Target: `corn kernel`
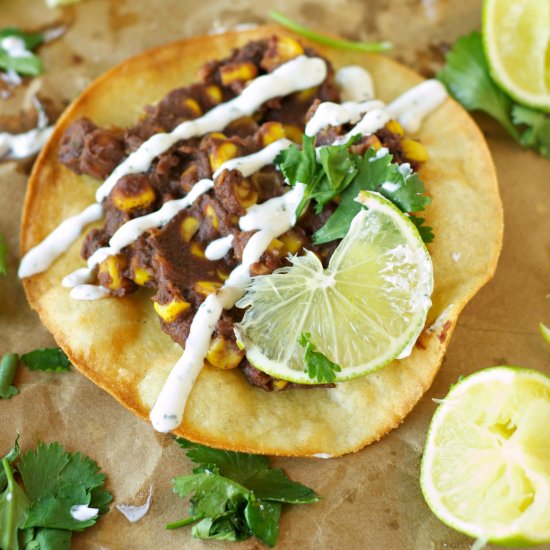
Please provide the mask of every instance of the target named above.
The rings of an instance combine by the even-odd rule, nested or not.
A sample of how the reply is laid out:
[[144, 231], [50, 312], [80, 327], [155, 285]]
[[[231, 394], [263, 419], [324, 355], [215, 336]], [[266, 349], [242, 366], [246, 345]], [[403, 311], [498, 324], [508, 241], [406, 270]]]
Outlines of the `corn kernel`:
[[271, 251], [276, 250], [280, 251], [282, 252], [284, 248], [284, 243], [280, 240], [276, 238], [275, 237], [270, 243], [267, 250]]
[[197, 257], [202, 259], [206, 259], [204, 248], [203, 246], [196, 242], [193, 242], [191, 246], [191, 253]]
[[221, 102], [223, 98], [222, 92], [220, 88], [218, 86], [214, 85], [210, 85], [206, 87], [206, 93], [208, 97], [212, 103], [217, 104]]
[[217, 139], [225, 140], [227, 139], [226, 135], [221, 132], [212, 132], [206, 137]]
[[196, 217], [191, 216], [187, 216], [182, 222], [180, 228], [180, 233], [182, 237], [185, 242], [190, 242], [192, 238], [197, 231], [199, 227], [199, 222]]
[[378, 151], [382, 146], [382, 145], [379, 139], [376, 135], [373, 134], [368, 137], [368, 142], [370, 147], [371, 147], [376, 151]]
[[402, 127], [398, 121], [391, 119], [385, 126], [389, 131], [395, 134], [402, 136], [404, 135], [404, 132]]
[[248, 61], [247, 62], [237, 63], [227, 65], [220, 67], [220, 74], [222, 83], [225, 87], [235, 81], [243, 81], [245, 82], [255, 78], [257, 75], [257, 68], [252, 62]]
[[280, 391], [286, 387], [288, 385], [288, 381], [285, 380], [275, 379], [272, 382], [272, 388], [276, 391]]
[[133, 267], [133, 281], [140, 286], [144, 286], [147, 282], [151, 280], [152, 276], [147, 270], [141, 267]]
[[215, 172], [222, 164], [228, 160], [237, 156], [239, 151], [237, 146], [233, 143], [228, 141], [221, 144], [211, 153], [210, 152], [209, 158], [212, 170]]
[[252, 191], [245, 198], [241, 198], [237, 197], [239, 202], [243, 208], [248, 208], [253, 205], [257, 203], [259, 197], [258, 192], [254, 191]]
[[224, 282], [227, 280], [228, 276], [228, 274], [222, 270], [220, 269], [219, 268], [216, 272], [221, 281]]
[[268, 122], [262, 126], [261, 132], [262, 134], [262, 145], [266, 146], [276, 141], [285, 137], [284, 129], [281, 123], [275, 122]]
[[310, 101], [317, 91], [319, 87], [315, 86], [317, 87], [311, 87], [296, 93], [296, 96], [299, 101], [304, 103]]
[[288, 253], [295, 254], [300, 251], [304, 244], [302, 239], [294, 232], [290, 231], [280, 236], [279, 239], [284, 245]]
[[217, 215], [212, 205], [211, 204], [207, 204], [204, 209], [204, 212], [206, 216], [210, 221], [213, 228], [217, 230], [219, 227], [219, 220]]
[[206, 356], [207, 361], [213, 366], [222, 369], [231, 369], [237, 367], [244, 356], [244, 352], [239, 349], [235, 343], [221, 336], [217, 336], [212, 341]]
[[408, 160], [419, 162], [424, 162], [429, 159], [428, 152], [422, 144], [417, 141], [409, 139], [403, 139], [401, 143], [403, 151]]
[[276, 48], [278, 54], [281, 59], [288, 60], [303, 54], [304, 50], [302, 46], [299, 42], [292, 38], [288, 37], [278, 37], [277, 42]]
[[130, 195], [115, 187], [112, 196], [113, 203], [117, 209], [126, 212], [128, 212], [138, 208], [144, 208], [150, 205], [155, 201], [156, 197], [154, 190], [149, 184], [140, 186], [143, 187], [136, 193]]
[[208, 295], [216, 292], [223, 285], [219, 282], [215, 281], [198, 281], [193, 287], [195, 291], [199, 294], [203, 296], [208, 296]]
[[188, 98], [183, 101], [183, 105], [193, 112], [196, 117], [198, 117], [202, 115], [202, 110], [200, 106], [197, 101], [192, 98]]
[[302, 140], [302, 131], [299, 127], [295, 125], [285, 124], [284, 127], [284, 131], [285, 137], [296, 143], [301, 144]]
[[[122, 271], [126, 266], [126, 258], [121, 255], [110, 255], [99, 265], [98, 271], [98, 275], [103, 286], [105, 286], [111, 290], [116, 290], [122, 288]], [[107, 277], [102, 277], [103, 275]]]
[[156, 312], [165, 322], [170, 323], [174, 321], [182, 314], [188, 310], [191, 306], [191, 304], [185, 301], [178, 298], [174, 298], [173, 300], [166, 304], [161, 304], [155, 301], [153, 305]]

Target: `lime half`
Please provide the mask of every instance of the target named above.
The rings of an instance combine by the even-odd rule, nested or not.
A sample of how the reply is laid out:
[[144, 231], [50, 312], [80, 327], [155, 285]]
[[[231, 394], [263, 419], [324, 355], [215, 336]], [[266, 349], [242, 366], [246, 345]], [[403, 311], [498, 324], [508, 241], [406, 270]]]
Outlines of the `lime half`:
[[434, 414], [429, 431], [421, 467], [421, 485], [424, 496], [432, 511], [446, 524], [474, 538], [505, 545], [522, 545], [550, 542], [550, 377], [533, 370], [510, 367], [496, 367], [477, 372], [455, 385]]
[[549, 50], [550, 32], [550, 2], [546, 0], [485, 0], [483, 11], [483, 33], [484, 45], [493, 78], [498, 82], [501, 87], [520, 103], [550, 112], [550, 54]]
[[369, 209], [363, 209], [354, 217], [349, 231], [334, 253], [326, 270], [314, 253], [308, 251], [305, 255], [291, 257], [292, 266], [277, 270], [272, 274], [254, 278], [247, 294], [237, 305], [248, 308], [241, 323], [235, 329], [246, 350], [247, 359], [257, 368], [277, 378], [304, 384], [319, 383], [305, 373], [304, 350], [297, 341], [303, 332], [311, 333], [311, 341], [320, 352], [342, 368], [336, 375], [336, 381], [343, 381], [375, 371], [399, 356], [408, 354], [424, 326], [433, 288], [433, 269], [430, 256], [415, 227], [392, 203], [377, 193], [364, 192], [356, 199]]

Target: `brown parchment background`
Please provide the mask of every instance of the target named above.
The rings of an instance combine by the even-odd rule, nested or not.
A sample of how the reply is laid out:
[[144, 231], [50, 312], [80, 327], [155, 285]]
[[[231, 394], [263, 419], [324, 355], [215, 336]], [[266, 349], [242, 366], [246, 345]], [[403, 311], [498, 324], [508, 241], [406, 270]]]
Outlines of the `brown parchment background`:
[[[491, 365], [508, 364], [540, 369], [550, 374], [550, 348], [536, 331], [539, 320], [550, 324], [550, 162], [516, 146], [496, 124], [482, 116], [476, 118], [486, 135], [496, 163], [505, 213], [504, 246], [496, 276], [469, 304], [460, 317], [441, 370], [430, 390], [400, 428], [359, 453], [337, 459], [278, 459], [273, 461], [292, 477], [314, 488], [324, 499], [318, 504], [288, 508], [283, 515], [278, 549], [365, 549], [464, 550], [473, 542], [445, 526], [430, 512], [422, 497], [418, 482], [419, 464], [429, 421], [436, 407], [431, 398], [444, 396], [457, 377]], [[425, 73], [438, 67], [437, 46], [480, 26], [480, 0], [342, 0], [326, 1], [178, 0], [83, 0], [75, 6], [49, 10], [42, 0], [0, 0], [0, 28], [15, 25], [29, 30], [64, 25], [67, 31], [60, 39], [40, 48], [46, 72], [0, 101], [0, 129], [15, 132], [30, 128], [34, 121], [28, 110], [30, 97], [37, 92], [53, 117], [97, 76], [126, 57], [168, 41], [239, 24], [265, 21], [267, 9], [278, 9], [308, 25], [356, 39], [389, 39], [396, 45], [391, 55]], [[15, 380], [21, 394], [0, 404], [0, 455], [6, 453], [19, 431], [23, 448], [34, 447], [38, 440], [58, 440], [72, 451], [80, 450], [95, 458], [108, 475], [108, 484], [116, 503], [142, 504], [152, 482], [155, 492], [150, 513], [138, 523], [132, 525], [114, 509], [94, 527], [73, 538], [74, 549], [231, 548], [230, 544], [191, 540], [189, 528], [166, 532], [164, 525], [183, 516], [188, 506], [171, 492], [170, 478], [190, 472], [191, 464], [170, 438], [158, 434], [75, 371], [67, 374], [32, 373], [21, 367]], [[32, 160], [0, 163], [0, 232], [8, 237], [10, 274], [0, 280], [0, 355], [9, 352], [22, 353], [55, 343], [28, 306], [17, 276], [19, 219]], [[263, 546], [252, 539], [234, 548], [259, 548]]]

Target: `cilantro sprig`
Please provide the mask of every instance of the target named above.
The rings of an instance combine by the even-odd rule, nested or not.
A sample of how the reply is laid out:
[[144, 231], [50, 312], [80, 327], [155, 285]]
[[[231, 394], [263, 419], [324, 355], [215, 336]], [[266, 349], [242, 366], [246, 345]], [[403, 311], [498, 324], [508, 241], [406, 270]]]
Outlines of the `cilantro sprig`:
[[18, 355], [13, 353], [8, 353], [3, 356], [0, 362], [0, 398], [4, 399], [8, 399], [19, 393], [19, 391], [13, 384], [19, 359]]
[[22, 355], [21, 358], [26, 367], [34, 371], [38, 370], [45, 371], [65, 372], [70, 370], [71, 363], [65, 353], [59, 348], [42, 348]]
[[[9, 27], [9, 28], [0, 29], [0, 69], [7, 70], [12, 70], [22, 75], [26, 75], [35, 76], [41, 74], [43, 67], [41, 59], [30, 51], [42, 44], [45, 40], [44, 33], [30, 33], [24, 32], [16, 28]], [[2, 40], [12, 38], [21, 42], [24, 46], [25, 51], [23, 55], [12, 55], [9, 49], [2, 46]]]
[[[422, 212], [431, 202], [419, 177], [405, 164], [400, 166], [392, 162], [393, 158], [390, 153], [379, 154], [372, 148], [368, 149], [363, 157], [351, 153], [349, 147], [359, 137], [356, 136], [344, 144], [319, 148], [319, 163], [317, 159], [313, 138], [304, 134], [301, 149], [294, 144], [279, 154], [274, 161], [291, 185], [295, 185], [299, 182], [306, 184], [304, 196], [296, 211], [298, 217], [310, 201], [314, 201], [316, 213], [321, 212], [326, 204], [339, 195], [339, 205], [324, 225], [313, 236], [313, 244], [322, 244], [344, 237], [349, 229], [352, 220], [362, 207], [355, 199], [361, 190], [377, 191], [391, 201], [405, 213]], [[434, 237], [431, 228], [423, 225], [424, 218], [411, 216], [424, 242], [432, 242]]]
[[311, 341], [311, 333], [303, 331], [298, 340], [299, 345], [305, 348], [304, 355], [304, 361], [306, 365], [305, 371], [311, 379], [314, 379], [320, 383], [333, 383], [335, 379], [335, 372], [341, 372], [341, 367], [337, 364], [332, 362], [323, 354], [316, 350], [316, 346]]
[[457, 40], [450, 51], [446, 55], [446, 64], [436, 77], [444, 83], [454, 98], [466, 109], [470, 111], [483, 111], [495, 119], [507, 130], [510, 135], [524, 147], [533, 149], [543, 156], [550, 159], [550, 115], [519, 105], [498, 86], [491, 76], [483, 47], [481, 34], [476, 31]]
[[171, 529], [193, 524], [192, 536], [196, 538], [234, 541], [241, 540], [254, 536], [269, 546], [275, 546], [279, 532], [279, 520], [283, 503], [292, 504], [300, 504], [316, 502], [319, 498], [314, 491], [299, 483], [291, 480], [278, 468], [270, 468], [268, 459], [262, 456], [230, 451], [218, 450], [177, 438], [177, 443], [187, 451], [187, 456], [198, 465], [191, 475], [177, 477], [173, 481], [173, 491], [184, 498], [191, 494], [189, 517], [167, 525]]
[[[71, 507], [85, 505], [95, 509], [99, 515], [106, 513], [112, 497], [108, 491], [103, 488], [105, 476], [95, 462], [81, 453], [68, 453], [59, 443], [39, 444], [35, 451], [30, 450], [19, 457], [19, 449], [17, 440], [13, 449], [2, 460], [2, 467], [4, 474], [5, 491], [0, 495], [0, 547], [4, 550], [19, 550], [21, 540], [23, 547], [29, 549], [50, 548], [58, 550], [70, 549], [72, 531], [79, 531], [96, 523], [97, 517], [83, 521], [76, 520], [71, 513]], [[20, 475], [23, 485], [15, 481], [15, 471]]]

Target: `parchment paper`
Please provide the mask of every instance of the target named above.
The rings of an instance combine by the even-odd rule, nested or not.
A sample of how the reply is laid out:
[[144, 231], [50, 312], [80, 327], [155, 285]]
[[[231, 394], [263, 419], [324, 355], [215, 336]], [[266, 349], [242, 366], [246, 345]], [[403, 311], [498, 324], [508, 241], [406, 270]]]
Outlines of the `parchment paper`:
[[[428, 425], [436, 406], [431, 398], [444, 396], [460, 375], [498, 364], [520, 365], [550, 372], [550, 349], [537, 332], [538, 321], [550, 322], [550, 162], [516, 146], [497, 125], [480, 116], [477, 120], [487, 136], [497, 167], [505, 211], [506, 226], [503, 252], [495, 278], [468, 305], [459, 320], [443, 366], [431, 389], [401, 427], [357, 454], [338, 459], [281, 459], [273, 461], [292, 477], [312, 487], [324, 498], [319, 504], [287, 508], [281, 522], [280, 549], [467, 549], [472, 541], [444, 526], [427, 508], [418, 485], [419, 465]], [[390, 39], [396, 47], [391, 54], [426, 74], [436, 69], [440, 60], [439, 45], [480, 26], [480, 2], [471, 0], [285, 1], [234, 0], [230, 2], [195, 0], [83, 0], [75, 6], [50, 11], [41, 0], [0, 0], [0, 26], [18, 26], [30, 30], [61, 25], [67, 28], [63, 37], [41, 48], [40, 52], [46, 73], [0, 101], [0, 130], [20, 131], [33, 126], [33, 116], [22, 110], [36, 90], [53, 117], [91, 81], [120, 60], [166, 41], [245, 23], [265, 21], [267, 9], [278, 9], [311, 26], [340, 33], [354, 39]], [[19, 432], [23, 448], [34, 447], [39, 440], [59, 441], [72, 451], [80, 450], [94, 457], [108, 475], [108, 486], [114, 495], [114, 503], [142, 504], [152, 483], [155, 492], [150, 513], [132, 525], [115, 508], [92, 528], [74, 537], [74, 549], [180, 548], [261, 548], [253, 539], [236, 546], [192, 540], [189, 529], [166, 531], [163, 525], [186, 515], [187, 504], [171, 493], [170, 479], [190, 472], [192, 465], [170, 438], [158, 434], [77, 373], [59, 374], [33, 373], [21, 368], [15, 381], [22, 393], [8, 401], [0, 400], [0, 454], [5, 454]], [[10, 275], [0, 279], [0, 354], [26, 351], [55, 344], [28, 306], [17, 277], [19, 220], [31, 161], [0, 162], [0, 232], [8, 238]]]

